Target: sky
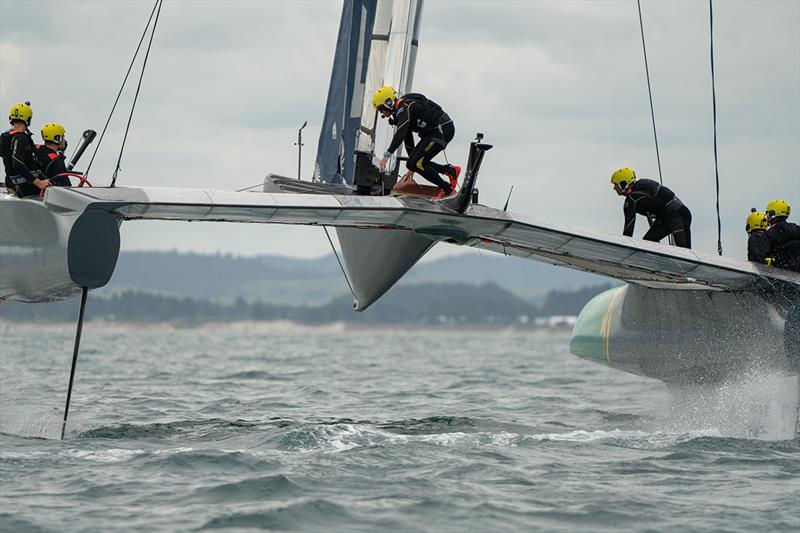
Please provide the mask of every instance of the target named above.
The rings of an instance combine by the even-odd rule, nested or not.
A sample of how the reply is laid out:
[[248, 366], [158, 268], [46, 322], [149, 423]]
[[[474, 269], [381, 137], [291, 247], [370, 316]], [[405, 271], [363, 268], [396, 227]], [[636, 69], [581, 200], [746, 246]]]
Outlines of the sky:
[[[457, 135], [446, 151], [449, 161], [464, 164], [469, 142], [479, 130], [495, 148], [486, 155], [478, 185], [482, 204], [502, 208], [512, 184], [509, 211], [613, 234], [622, 233], [622, 200], [611, 191], [610, 174], [622, 165], [634, 168], [639, 176], [659, 179], [636, 1], [425, 1], [414, 89], [441, 104], [454, 120]], [[258, 184], [268, 172], [293, 176], [297, 173], [297, 129], [307, 119], [302, 156], [303, 178], [312, 174], [341, 11], [341, 1], [294, 1], [290, 2], [165, 0], [121, 165], [118, 185], [193, 187], [236, 189]], [[721, 219], [724, 255], [746, 257], [745, 219], [751, 207], [763, 209], [768, 201], [781, 197], [793, 205], [792, 221], [800, 215], [800, 1], [717, 1], [713, 3]], [[0, 106], [4, 111], [20, 100], [32, 101], [34, 133], [46, 122], [62, 122], [73, 147], [84, 129], [102, 129], [153, 4], [146, 1], [0, 1]], [[710, 55], [709, 5], [704, 1], [643, 1], [642, 7], [663, 178], [693, 212], [693, 248], [715, 254], [717, 237]], [[275, 254], [313, 258], [331, 251], [321, 228], [239, 224], [131, 221], [122, 225], [122, 250], [173, 250], [244, 255]], [[110, 184], [135, 86], [130, 82], [90, 173], [95, 185]], [[458, 246], [440, 246], [433, 257], [462, 252]], [[640, 217], [635, 235], [640, 238], [647, 223]]]

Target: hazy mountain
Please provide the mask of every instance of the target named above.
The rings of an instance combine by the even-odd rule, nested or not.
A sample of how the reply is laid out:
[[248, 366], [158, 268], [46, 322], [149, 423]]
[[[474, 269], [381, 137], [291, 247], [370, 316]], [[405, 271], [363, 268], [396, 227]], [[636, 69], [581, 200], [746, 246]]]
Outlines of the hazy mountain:
[[[238, 257], [227, 255], [205, 255], [170, 252], [123, 252], [120, 256], [114, 276], [108, 286], [98, 292], [108, 295], [127, 289], [150, 291], [168, 295], [232, 301], [237, 298], [273, 303], [316, 305], [328, 302], [333, 298], [349, 292], [335, 257], [330, 255], [315, 259], [298, 259], [280, 256]], [[401, 281], [401, 285], [414, 285], [433, 282], [460, 282], [478, 285], [493, 283], [528, 301], [539, 301], [550, 289], [571, 290], [607, 282], [607, 278], [523, 259], [486, 254], [466, 254], [417, 264]]]
[[[594, 286], [573, 291], [549, 291], [542, 307], [536, 306], [493, 283], [485, 283], [478, 286], [464, 283], [424, 283], [399, 287], [390, 292], [364, 312], [354, 313], [349, 295], [343, 295], [317, 306], [279, 304], [264, 302], [248, 302], [240, 298], [231, 303], [126, 290], [109, 296], [92, 296], [87, 304], [86, 317], [88, 321], [99, 318], [118, 322], [171, 323], [193, 324], [209, 322], [228, 322], [242, 320], [286, 320], [308, 324], [339, 322], [386, 324], [531, 324], [536, 316], [576, 315], [589, 299], [610, 286]], [[52, 303], [32, 304], [10, 301], [0, 307], [0, 320], [31, 323], [75, 322], [77, 314], [76, 298]]]

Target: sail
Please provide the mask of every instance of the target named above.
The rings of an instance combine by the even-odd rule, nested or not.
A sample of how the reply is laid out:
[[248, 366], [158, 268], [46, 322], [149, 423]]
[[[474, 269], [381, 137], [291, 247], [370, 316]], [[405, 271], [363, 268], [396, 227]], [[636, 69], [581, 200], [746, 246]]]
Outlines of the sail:
[[[417, 54], [422, 5], [422, 0], [398, 0], [391, 2], [380, 2], [372, 37], [372, 45], [369, 60], [365, 91], [366, 95], [371, 96], [380, 87], [390, 85], [401, 95], [411, 91]], [[394, 128], [385, 120], [380, 119], [372, 106], [371, 98], [365, 98], [363, 103], [361, 128], [358, 140], [358, 150], [365, 152], [383, 151], [388, 145], [394, 133]]]
[[411, 90], [418, 43], [422, 0], [346, 0], [344, 3], [324, 119], [320, 135], [314, 179], [330, 183], [353, 183], [356, 150], [373, 153], [376, 145], [382, 151], [388, 144], [395, 129], [384, 120], [378, 120], [371, 103], [371, 95], [383, 85], [392, 85], [401, 95]]
[[366, 59], [369, 55], [371, 42], [370, 37], [378, 4], [378, 0], [344, 0], [343, 7], [324, 117], [319, 139], [316, 163], [314, 173], [314, 180], [332, 183], [352, 182], [354, 161], [352, 156], [355, 146], [355, 135], [360, 123], [366, 73]]

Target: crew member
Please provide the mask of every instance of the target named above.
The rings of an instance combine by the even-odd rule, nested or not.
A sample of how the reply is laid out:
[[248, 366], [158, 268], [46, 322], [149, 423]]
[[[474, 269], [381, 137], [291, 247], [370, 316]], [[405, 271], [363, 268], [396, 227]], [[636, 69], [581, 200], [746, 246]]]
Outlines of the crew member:
[[14, 104], [10, 110], [9, 118], [12, 128], [2, 134], [0, 141], [0, 153], [2, 157], [6, 174], [5, 182], [7, 189], [13, 189], [17, 196], [21, 197], [39, 194], [40, 190], [47, 188], [51, 183], [38, 172], [35, 160], [35, 148], [29, 128], [33, 113], [29, 102]]
[[56, 186], [72, 186], [68, 176], [64, 175], [67, 171], [65, 160], [64, 151], [67, 147], [67, 142], [65, 136], [65, 129], [61, 124], [55, 123], [49, 123], [42, 127], [41, 134], [44, 144], [37, 147], [36, 154], [36, 158], [38, 166], [51, 183]]
[[753, 207], [746, 220], [746, 231], [748, 234], [748, 242], [747, 246], [748, 254], [748, 260], [756, 262], [756, 251], [759, 246], [759, 242], [765, 238], [765, 233], [769, 226], [766, 214], [758, 211]]
[[634, 169], [628, 168], [620, 168], [612, 174], [611, 181], [617, 194], [626, 197], [623, 208], [624, 214], [624, 223], [623, 236], [633, 236], [636, 214], [640, 214], [646, 216], [653, 221], [651, 226], [644, 236], [644, 240], [653, 241], [659, 241], [672, 233], [675, 245], [680, 247], [691, 248], [691, 238], [690, 227], [692, 218], [690, 210], [683, 204], [673, 191], [653, 180], [647, 179], [637, 179]]
[[786, 221], [791, 211], [789, 204], [783, 200], [775, 200], [767, 204], [766, 213], [769, 227], [765, 232], [763, 238], [758, 240], [754, 248], [753, 260], [760, 263], [765, 263], [782, 268], [800, 272], [800, 226]]
[[[390, 123], [397, 126], [396, 132], [379, 165], [380, 171], [385, 171], [388, 160], [403, 142], [408, 153], [407, 172], [402, 178], [410, 178], [415, 171], [440, 189], [437, 199], [455, 194], [460, 167], [435, 163], [431, 159], [444, 150], [454, 136], [455, 130], [453, 122], [438, 104], [417, 93], [409, 93], [400, 98], [391, 86], [383, 86], [373, 95], [373, 105], [385, 119], [389, 117]], [[417, 133], [421, 140], [415, 145], [412, 133]], [[445, 174], [450, 180], [446, 181], [439, 174]]]

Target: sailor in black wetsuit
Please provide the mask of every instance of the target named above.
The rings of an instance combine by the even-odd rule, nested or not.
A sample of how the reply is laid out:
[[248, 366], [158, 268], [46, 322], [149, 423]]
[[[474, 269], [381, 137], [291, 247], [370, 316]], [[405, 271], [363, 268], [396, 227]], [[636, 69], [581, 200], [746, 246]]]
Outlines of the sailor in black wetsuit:
[[35, 159], [35, 146], [28, 128], [32, 118], [32, 111], [30, 104], [26, 102], [12, 106], [9, 117], [12, 128], [0, 135], [0, 153], [2, 157], [6, 175], [5, 182], [7, 189], [14, 190], [16, 195], [20, 197], [38, 195], [40, 191], [51, 185], [38, 171]]
[[659, 241], [670, 234], [674, 236], [675, 245], [680, 247], [691, 248], [691, 238], [690, 227], [692, 218], [689, 210], [670, 189], [653, 180], [647, 179], [641, 179], [637, 180], [635, 172], [629, 168], [620, 168], [612, 174], [611, 181], [617, 194], [626, 197], [623, 209], [625, 218], [623, 233], [627, 237], [633, 235], [636, 213], [654, 219], [652, 225], [642, 239], [652, 241]]
[[747, 248], [749, 261], [757, 262], [757, 250], [762, 246], [761, 241], [765, 239], [765, 233], [769, 226], [766, 213], [757, 211], [753, 207], [746, 220], [746, 231], [748, 234], [748, 243]]
[[759, 239], [754, 247], [752, 260], [761, 263], [766, 263], [777, 267], [800, 272], [800, 226], [787, 221], [790, 211], [790, 205], [785, 200], [774, 200], [767, 205], [766, 214], [770, 227], [766, 231], [763, 238]]
[[53, 123], [49, 123], [42, 127], [41, 133], [44, 144], [37, 147], [36, 154], [37, 163], [39, 167], [51, 183], [55, 186], [71, 186], [70, 180], [65, 174], [67, 171], [63, 152], [67, 147], [67, 142], [65, 136], [65, 129], [61, 124]]
[[[455, 131], [453, 122], [438, 104], [417, 93], [409, 93], [400, 98], [392, 87], [386, 86], [378, 90], [373, 97], [373, 105], [384, 118], [389, 117], [390, 123], [396, 125], [396, 132], [379, 165], [381, 171], [385, 171], [389, 159], [401, 143], [405, 144], [408, 155], [407, 167], [408, 171], [402, 178], [410, 178], [414, 171], [441, 189], [438, 198], [449, 196], [455, 193], [460, 167], [435, 163], [431, 160], [444, 149], [453, 138]], [[419, 143], [414, 144], [413, 133], [417, 133], [420, 139]], [[446, 181], [439, 174], [447, 175], [450, 180]]]

